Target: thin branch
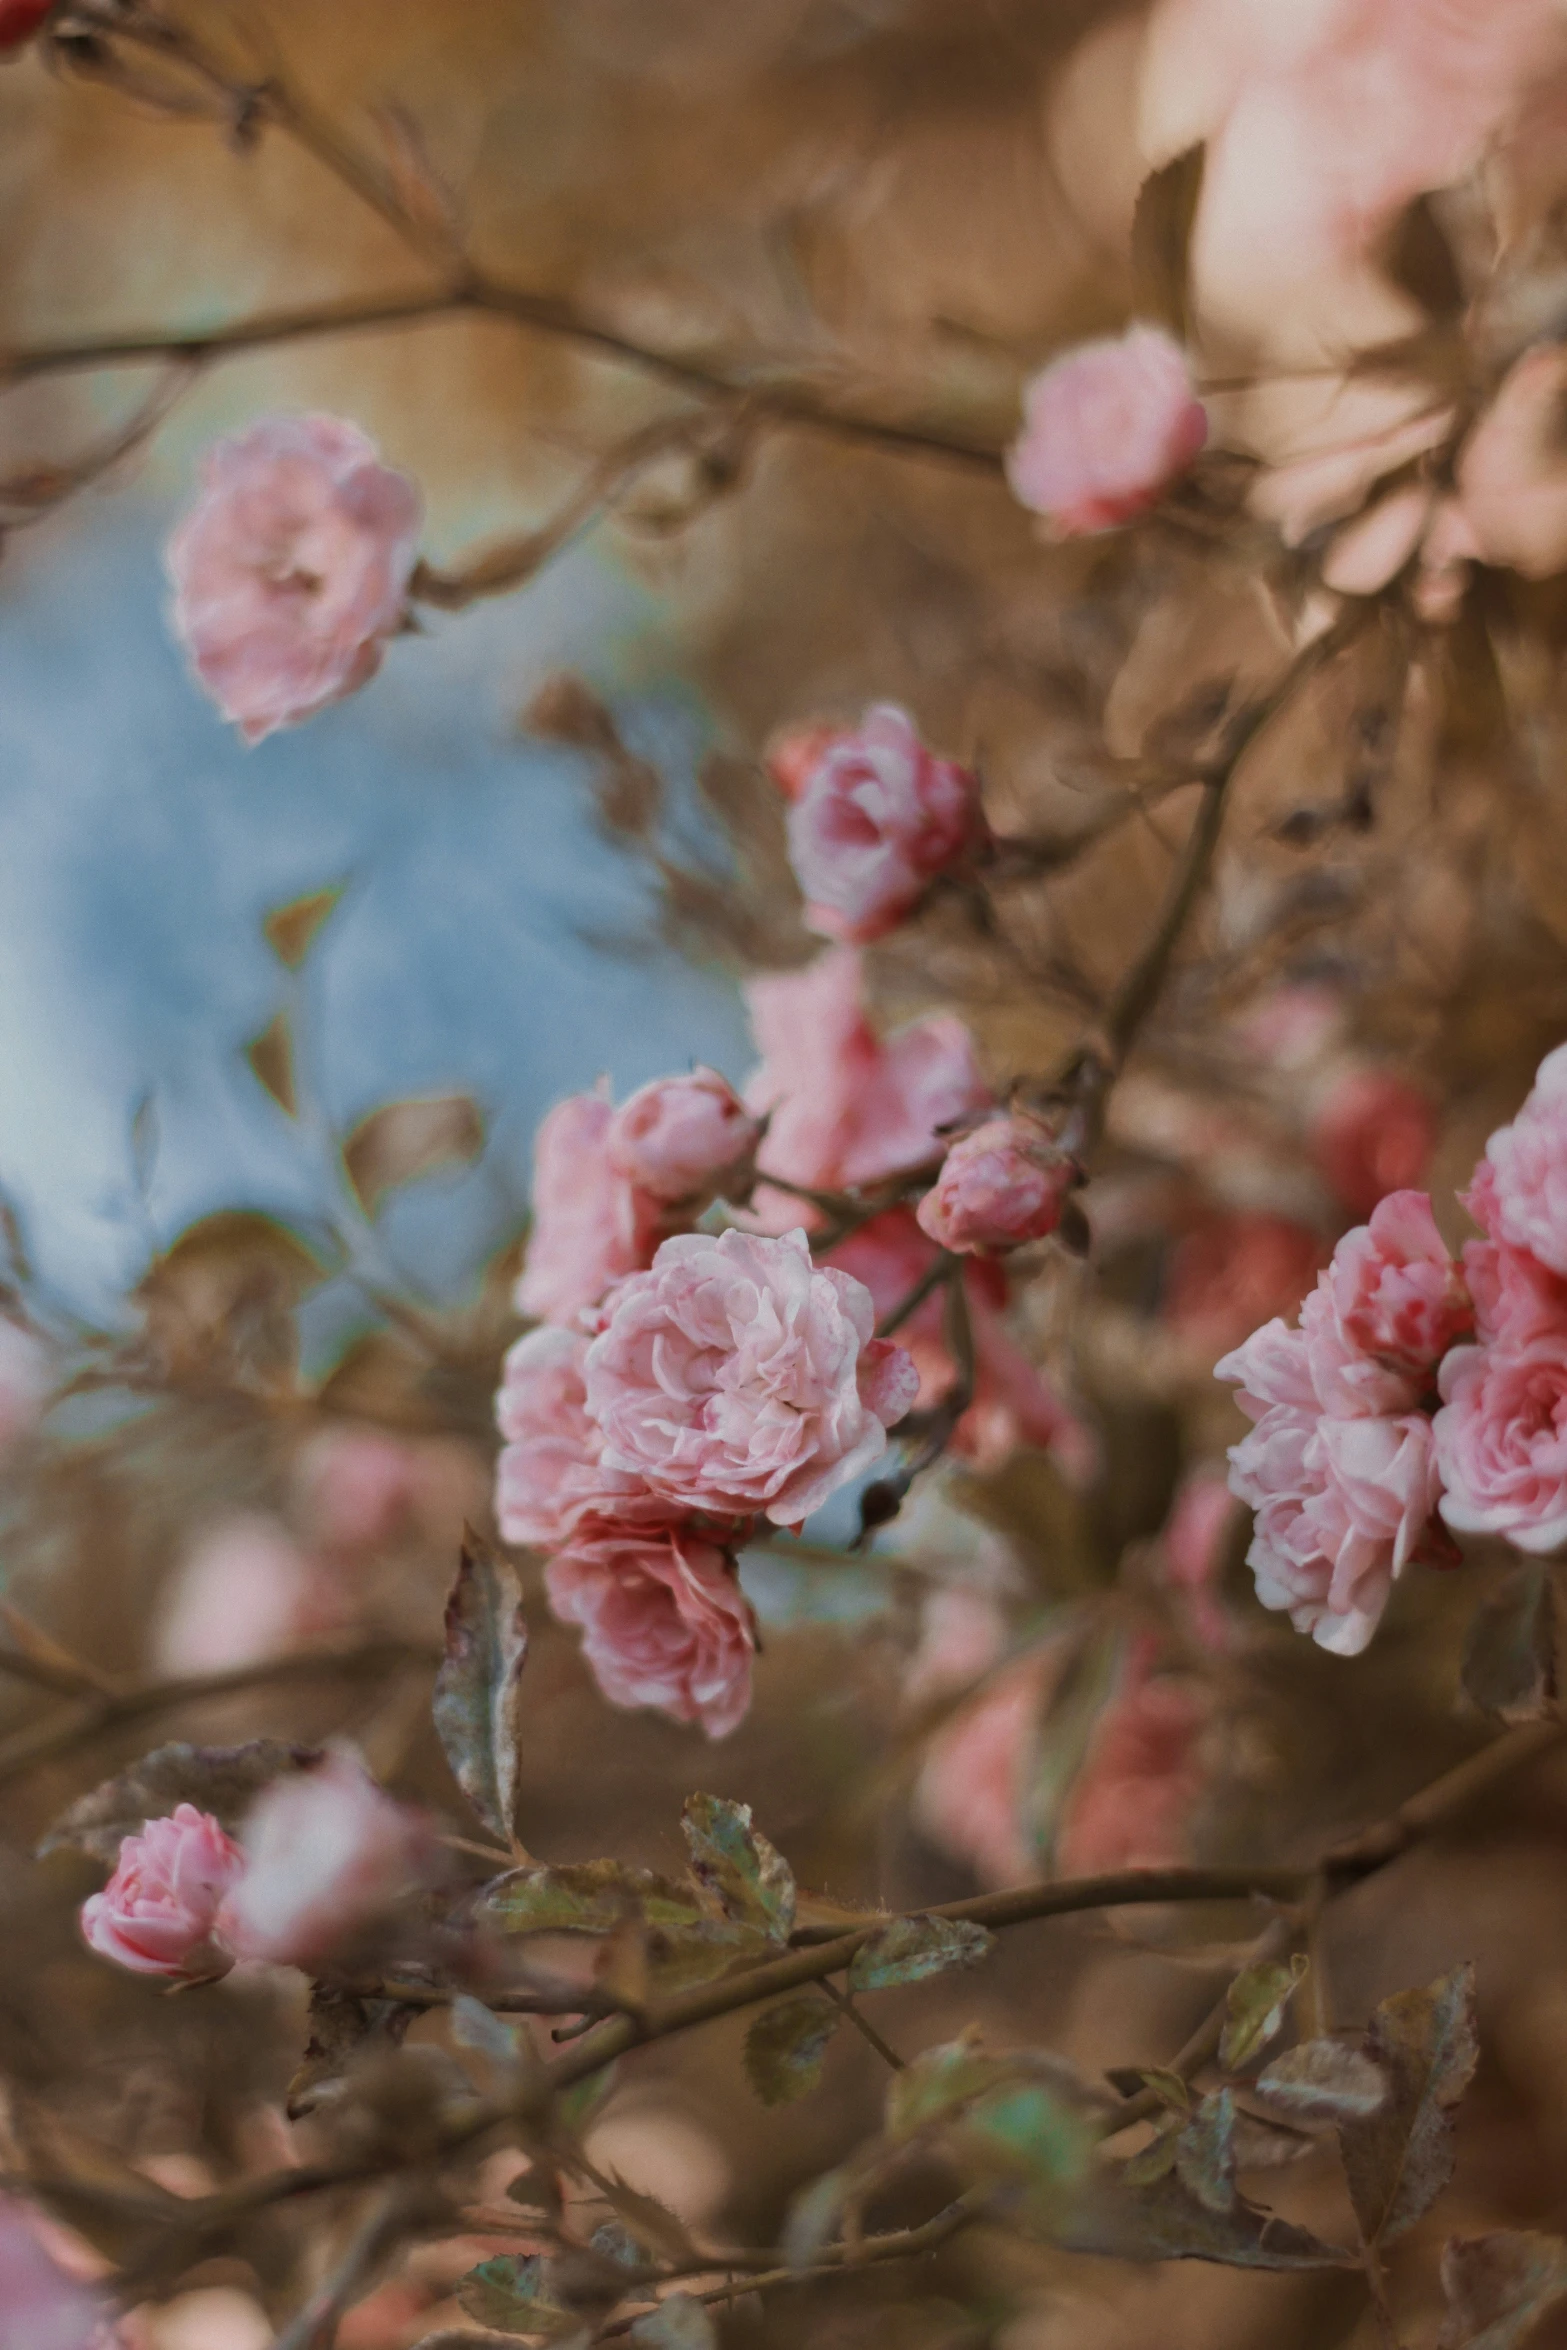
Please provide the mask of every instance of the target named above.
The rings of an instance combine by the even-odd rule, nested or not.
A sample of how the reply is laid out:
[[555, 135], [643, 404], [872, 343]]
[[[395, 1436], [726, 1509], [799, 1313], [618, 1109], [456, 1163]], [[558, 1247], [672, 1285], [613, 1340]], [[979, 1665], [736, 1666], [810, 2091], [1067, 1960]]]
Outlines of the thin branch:
[[411, 2196], [407, 2184], [400, 2183], [380, 2197], [350, 2243], [340, 2263], [274, 2341], [271, 2350], [332, 2350], [340, 2321], [407, 2226]]
[[852, 1995], [824, 1977], [821, 1987], [882, 2061], [895, 2071], [905, 2070], [905, 2062], [867, 2019]]

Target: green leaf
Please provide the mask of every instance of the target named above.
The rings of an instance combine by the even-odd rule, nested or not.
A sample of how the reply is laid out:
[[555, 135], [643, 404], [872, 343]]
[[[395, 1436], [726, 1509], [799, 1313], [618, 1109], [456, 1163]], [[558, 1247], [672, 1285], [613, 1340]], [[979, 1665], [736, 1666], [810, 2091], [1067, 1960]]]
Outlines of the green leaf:
[[466, 2314], [494, 2330], [518, 2336], [556, 2336], [580, 2329], [581, 2319], [541, 2298], [543, 2262], [536, 2256], [500, 2255], [484, 2262], [464, 2276], [457, 2288], [457, 2300]]
[[1119, 2260], [1152, 2262], [1193, 2257], [1245, 2268], [1289, 2270], [1354, 2267], [1357, 2257], [1236, 2197], [1230, 2208], [1217, 2211], [1196, 2198], [1172, 2169], [1164, 2176], [1142, 2186], [1103, 2166], [1095, 2168], [1049, 2229], [1049, 2240], [1062, 2249]]
[[1363, 2051], [1387, 2076], [1389, 2094], [1372, 2113], [1342, 2123], [1340, 2141], [1351, 2199], [1368, 2248], [1398, 2237], [1420, 2218], [1451, 2179], [1454, 2160], [1451, 2114], [1472, 2077], [1478, 2054], [1473, 2008], [1473, 1967], [1465, 1965], [1429, 1988], [1396, 1994], [1373, 2012]]
[[218, 1818], [227, 1831], [238, 1830], [260, 1791], [278, 1777], [313, 1767], [322, 1760], [322, 1750], [260, 1738], [235, 1747], [203, 1747], [177, 1742], [157, 1748], [71, 1805], [54, 1823], [37, 1849], [40, 1858], [60, 1849], [78, 1849], [111, 1866], [117, 1861], [122, 1838], [138, 1834], [149, 1820], [167, 1816], [186, 1801]]
[[696, 1793], [686, 1801], [682, 1823], [696, 1878], [722, 1913], [734, 1923], [755, 1927], [776, 1942], [787, 1942], [794, 1925], [796, 1890], [791, 1870], [769, 1841], [753, 1828], [750, 1808], [729, 1800]]
[[1555, 1659], [1555, 1613], [1550, 1567], [1531, 1560], [1511, 1569], [1478, 1609], [1468, 1629], [1461, 1665], [1461, 1681], [1464, 1692], [1480, 1710], [1508, 1724], [1543, 1718], [1557, 1698]]
[[1224, 2213], [1233, 2209], [1237, 2201], [1235, 2134], [1236, 2112], [1232, 2091], [1227, 2087], [1202, 2099], [1190, 2123], [1180, 2132], [1175, 2145], [1175, 2169], [1184, 2187], [1208, 2210]]
[[1145, 179], [1138, 193], [1131, 232], [1131, 257], [1137, 310], [1167, 327], [1179, 339], [1185, 339], [1189, 329], [1189, 248], [1201, 193], [1205, 155], [1201, 144], [1184, 151]]
[[908, 2137], [928, 2124], [958, 2112], [968, 2102], [1014, 2076], [1008, 2062], [982, 2051], [972, 2030], [955, 2041], [920, 2052], [893, 2079], [887, 2093], [886, 2123], [889, 2137], [896, 2142]]
[[599, 2190], [642, 2251], [679, 2269], [697, 2266], [698, 2253], [686, 2228], [675, 2214], [652, 2194], [631, 2187], [615, 2173], [599, 2171]]
[[652, 1871], [605, 1859], [554, 1866], [535, 1864], [504, 1873], [489, 1884], [483, 1897], [488, 1918], [500, 1931], [514, 1935], [561, 1932], [607, 1934], [626, 1919], [640, 1917], [650, 1924], [672, 1929], [698, 1926], [706, 1917], [693, 1891]]
[[676, 2292], [662, 2301], [656, 2309], [637, 2319], [630, 2329], [630, 2340], [653, 2350], [717, 2350], [718, 2336], [713, 2321], [702, 2304], [683, 2292]]
[[1292, 2122], [1336, 2125], [1369, 2117], [1382, 2105], [1388, 2095], [1389, 2081], [1379, 2066], [1359, 2050], [1343, 2042], [1323, 2038], [1305, 2042], [1272, 2061], [1256, 2079], [1254, 2092], [1270, 2109]]
[[1168, 2174], [1175, 2167], [1177, 2139], [1181, 2136], [1183, 2125], [1178, 2117], [1167, 2113], [1160, 2122], [1153, 2137], [1124, 2162], [1121, 2172], [1123, 2183], [1133, 2187], [1151, 2184]]
[[925, 1915], [913, 1915], [894, 1920], [857, 1951], [848, 1973], [848, 1987], [852, 1994], [918, 1982], [952, 1969], [974, 1965], [993, 1948], [996, 1937], [980, 1925]]
[[393, 1101], [372, 1113], [356, 1127], [343, 1147], [344, 1167], [366, 1213], [374, 1216], [386, 1191], [452, 1166], [469, 1164], [484, 1149], [484, 1119], [472, 1098], [461, 1093]]
[[1019, 2077], [981, 2097], [965, 2110], [961, 2123], [963, 2151], [989, 2171], [997, 2169], [1023, 2180], [1032, 2189], [1056, 2191], [1075, 2185], [1088, 2172], [1099, 2138], [1093, 2121], [1063, 2083]]
[[1567, 2243], [1558, 2237], [1530, 2232], [1500, 2231], [1472, 2238], [1450, 2240], [1441, 2257], [1441, 2279], [1448, 2307], [1436, 2350], [1514, 2350], [1544, 2313], [1567, 2294]]
[[347, 883], [339, 883], [289, 902], [271, 911], [262, 921], [263, 934], [274, 952], [289, 969], [297, 969], [308, 953], [320, 928], [333, 911], [343, 894]]
[[820, 2085], [826, 2048], [842, 2019], [842, 2011], [819, 1995], [805, 1995], [761, 2012], [749, 2027], [743, 2056], [748, 2077], [762, 2103], [769, 2106], [795, 2101]]
[[445, 1609], [445, 1656], [436, 1678], [432, 1710], [435, 1727], [452, 1772], [484, 1825], [503, 1842], [512, 1842], [520, 1778], [521, 1678], [528, 1651], [528, 1636], [516, 1573], [469, 1529], [465, 1534], [458, 1574]]
[[1241, 2072], [1282, 2029], [1287, 2003], [1306, 1971], [1307, 1960], [1299, 1954], [1287, 1963], [1269, 1962], [1247, 1969], [1231, 1983], [1227, 1996], [1225, 2022], [1219, 2048], [1219, 2063], [1226, 2072]]
[[1166, 2108], [1183, 2116], [1189, 2113], [1192, 2103], [1190, 2086], [1180, 2074], [1164, 2068], [1139, 2068], [1136, 2076], [1140, 2085], [1152, 2090]]
[[850, 2186], [850, 2176], [846, 2169], [836, 2169], [820, 2177], [796, 2196], [790, 2206], [781, 2236], [781, 2245], [791, 2270], [812, 2267], [833, 2237], [842, 2214]]
[[255, 1076], [272, 1098], [291, 1117], [297, 1116], [298, 1106], [294, 1074], [291, 1024], [287, 1012], [280, 1012], [268, 1026], [246, 1049], [246, 1058]]

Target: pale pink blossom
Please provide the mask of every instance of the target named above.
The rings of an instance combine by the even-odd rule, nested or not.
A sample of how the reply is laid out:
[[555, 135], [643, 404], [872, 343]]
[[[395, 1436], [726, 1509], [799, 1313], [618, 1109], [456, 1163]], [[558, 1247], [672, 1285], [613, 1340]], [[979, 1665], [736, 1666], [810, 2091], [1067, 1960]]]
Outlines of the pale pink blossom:
[[299, 1646], [309, 1635], [331, 1628], [338, 1619], [335, 1588], [276, 1518], [261, 1512], [234, 1512], [201, 1530], [178, 1562], [162, 1600], [152, 1645], [161, 1671], [176, 1675], [220, 1671], [256, 1662]]
[[295, 1480], [313, 1539], [332, 1551], [372, 1551], [390, 1540], [417, 1503], [420, 1491], [419, 1457], [408, 1444], [374, 1427], [345, 1425], [323, 1429], [304, 1449], [295, 1462]]
[[1084, 1760], [1063, 1806], [1055, 1838], [1055, 1864], [1061, 1875], [1073, 1876], [1176, 1865], [1187, 1856], [1191, 1818], [1205, 1785], [1200, 1750], [1209, 1711], [1193, 1686], [1153, 1672], [1151, 1646], [1139, 1641], [1129, 1658], [1120, 1683], [1095, 1723]]
[[969, 1253], [1003, 1251], [1046, 1236], [1058, 1227], [1067, 1198], [1083, 1178], [1077, 1164], [1035, 1120], [1009, 1115], [989, 1120], [951, 1144], [935, 1185], [918, 1204], [917, 1221], [928, 1236], [950, 1251]]
[[1321, 1286], [1329, 1298], [1336, 1326], [1349, 1346], [1383, 1366], [1407, 1374], [1419, 1388], [1429, 1388], [1443, 1354], [1470, 1330], [1473, 1316], [1463, 1277], [1437, 1230], [1428, 1195], [1413, 1189], [1389, 1192], [1372, 1211], [1368, 1225], [1357, 1228], [1339, 1240]]
[[607, 1130], [607, 1153], [614, 1171], [638, 1191], [659, 1202], [697, 1212], [715, 1197], [745, 1197], [761, 1129], [724, 1078], [717, 1071], [700, 1066], [688, 1075], [656, 1079], [637, 1090], [614, 1114]]
[[1054, 537], [1067, 538], [1114, 528], [1149, 510], [1203, 448], [1209, 424], [1180, 347], [1160, 328], [1135, 324], [1122, 337], [1081, 344], [1048, 366], [1025, 386], [1023, 430], [1007, 456], [1007, 478], [1019, 502], [1047, 519]]
[[1061, 1670], [1059, 1643], [1026, 1654], [1000, 1671], [930, 1741], [913, 1795], [913, 1815], [921, 1831], [948, 1857], [972, 1869], [982, 1884], [1007, 1887], [1039, 1875], [1039, 1859], [1028, 1817], [1042, 1717]]
[[583, 1334], [546, 1325], [529, 1333], [508, 1351], [496, 1404], [497, 1423], [506, 1441], [497, 1462], [495, 1507], [500, 1530], [506, 1541], [551, 1549], [566, 1542], [586, 1517], [645, 1527], [671, 1524], [682, 1514], [675, 1505], [653, 1494], [640, 1478], [621, 1474], [603, 1465], [603, 1433], [588, 1413], [583, 1372], [590, 1340]]
[[710, 1739], [725, 1736], [737, 1726], [749, 1707], [755, 1631], [729, 1553], [691, 1532], [607, 1525], [586, 1527], [549, 1561], [545, 1575], [547, 1596], [557, 1618], [584, 1627], [583, 1653], [604, 1695], [618, 1707], [655, 1707], [682, 1722], [699, 1723]]
[[1552, 1272], [1567, 1276], [1567, 1046], [1560, 1046], [1541, 1061], [1534, 1086], [1514, 1121], [1492, 1135], [1466, 1203], [1490, 1238], [1530, 1253]]
[[1218, 1653], [1230, 1645], [1230, 1624], [1218, 1596], [1231, 1537], [1241, 1514], [1224, 1470], [1204, 1469], [1184, 1477], [1176, 1492], [1161, 1539], [1166, 1581], [1185, 1601], [1189, 1623], [1200, 1645]]
[[1214, 1377], [1237, 1383], [1237, 1405], [1253, 1423], [1262, 1420], [1269, 1411], [1281, 1407], [1310, 1414], [1320, 1409], [1306, 1334], [1275, 1317], [1254, 1331], [1241, 1345], [1215, 1363]]
[[875, 705], [852, 729], [809, 731], [810, 755], [794, 737], [769, 761], [789, 800], [788, 836], [791, 860], [807, 902], [807, 919], [813, 930], [842, 941], [861, 944], [882, 936], [914, 908], [935, 877], [952, 866], [984, 835], [977, 779], [965, 768], [928, 750], [907, 712], [895, 704]]
[[616, 1116], [605, 1089], [567, 1097], [546, 1113], [534, 1144], [533, 1222], [524, 1269], [515, 1290], [519, 1312], [553, 1323], [572, 1324], [581, 1309], [595, 1303], [613, 1282], [651, 1261], [656, 1226], [647, 1209], [610, 1159], [608, 1138]]
[[204, 688], [250, 743], [301, 720], [362, 687], [378, 668], [386, 641], [401, 625], [421, 520], [421, 501], [411, 481], [381, 463], [374, 443], [354, 425], [334, 417], [313, 415], [272, 417], [213, 447], [204, 461], [201, 494], [168, 543], [167, 566], [174, 588], [173, 623]]
[[[939, 1160], [944, 1148], [938, 1131], [990, 1106], [992, 1098], [978, 1068], [967, 1029], [950, 1015], [933, 1015], [882, 1039], [870, 1025], [862, 1001], [860, 959], [852, 947], [832, 948], [800, 971], [775, 974], [748, 983], [746, 996], [762, 1061], [745, 1088], [751, 1110], [772, 1115], [759, 1157], [760, 1170], [818, 1190], [865, 1183]], [[763, 1204], [769, 1220], [800, 1221], [799, 1204], [776, 1192]]]
[[10, 2197], [0, 2197], [0, 2350], [101, 2350], [106, 2350], [110, 2341], [108, 2308], [93, 2286], [62, 2268], [47, 2246], [44, 2223], [25, 2205]]
[[1387, 1193], [1416, 1187], [1424, 1180], [1436, 1139], [1436, 1110], [1429, 1096], [1389, 1070], [1351, 1065], [1329, 1077], [1313, 1107], [1309, 1142], [1314, 1160], [1330, 1189], [1352, 1213], [1367, 1214]]
[[691, 1509], [740, 1514], [763, 1511], [777, 1523], [797, 1523], [882, 1455], [888, 1427], [912, 1405], [918, 1377], [903, 1350], [875, 1338], [873, 1301], [863, 1285], [838, 1269], [814, 1267], [803, 1231], [772, 1238], [731, 1230], [718, 1237], [679, 1235], [663, 1243], [650, 1271], [625, 1280], [610, 1302], [605, 1327], [589, 1349], [585, 1372], [588, 1409], [604, 1433], [604, 1462]]
[[1567, 1544], [1567, 1336], [1560, 1333], [1514, 1348], [1458, 1347], [1443, 1362], [1440, 1384], [1443, 1403], [1435, 1418], [1437, 1456], [1444, 1485], [1441, 1514], [1454, 1531], [1499, 1536], [1528, 1553], [1553, 1554]]
[[183, 1981], [204, 1980], [227, 1972], [231, 1959], [213, 1941], [219, 1909], [244, 1868], [244, 1855], [215, 1818], [184, 1802], [169, 1816], [148, 1821], [139, 1834], [123, 1838], [115, 1871], [102, 1891], [83, 1903], [81, 1925], [89, 1946], [128, 1970]]
[[995, 1594], [972, 1583], [938, 1584], [928, 1590], [920, 1607], [920, 1642], [903, 1675], [904, 1701], [915, 1705], [971, 1686], [998, 1661], [1006, 1642], [1006, 1620]]
[[1529, 578], [1544, 578], [1567, 566], [1567, 453], [1562, 440], [1562, 415], [1567, 403], [1567, 351], [1557, 342], [1532, 348], [1515, 362], [1461, 449], [1456, 466], [1457, 495], [1476, 551], [1484, 562], [1514, 569]]
[[312, 1968], [392, 1909], [427, 1878], [432, 1858], [431, 1831], [422, 1816], [391, 1798], [374, 1782], [353, 1750], [338, 1747], [314, 1768], [280, 1777], [262, 1792], [241, 1830], [245, 1865], [216, 1919], [217, 1937], [236, 1958]]
[[1553, 1272], [1525, 1250], [1489, 1240], [1467, 1242], [1463, 1252], [1464, 1274], [1474, 1305], [1475, 1335], [1482, 1344], [1516, 1350], [1539, 1338], [1567, 1337], [1567, 1278]]

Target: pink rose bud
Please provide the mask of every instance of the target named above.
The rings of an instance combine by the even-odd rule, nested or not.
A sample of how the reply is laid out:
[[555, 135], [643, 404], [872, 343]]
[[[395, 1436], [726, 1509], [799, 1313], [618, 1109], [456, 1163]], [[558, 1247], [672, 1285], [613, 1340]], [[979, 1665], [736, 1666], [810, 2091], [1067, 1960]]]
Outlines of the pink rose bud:
[[80, 1917], [85, 1938], [93, 1949], [131, 1971], [187, 1981], [205, 1980], [227, 1972], [232, 1960], [212, 1940], [218, 1911], [244, 1867], [244, 1855], [215, 1818], [185, 1802], [171, 1816], [148, 1821], [140, 1834], [123, 1839], [116, 1868], [104, 1890], [85, 1901]]
[[1347, 1343], [1384, 1366], [1407, 1373], [1416, 1383], [1416, 1395], [1434, 1379], [1437, 1365], [1450, 1346], [1471, 1329], [1473, 1315], [1462, 1274], [1438, 1232], [1428, 1196], [1413, 1189], [1388, 1193], [1371, 1212], [1369, 1224], [1342, 1237], [1322, 1283], [1331, 1299], [1337, 1325]]
[[737, 1515], [764, 1512], [778, 1524], [795, 1524], [883, 1455], [887, 1428], [910, 1407], [919, 1379], [903, 1350], [873, 1343], [875, 1310], [865, 1285], [833, 1268], [816, 1268], [803, 1231], [771, 1239], [731, 1229], [718, 1238], [681, 1235], [664, 1242], [650, 1271], [626, 1279], [610, 1301], [605, 1326], [588, 1351], [585, 1375], [588, 1411], [604, 1433], [604, 1463], [692, 1510]]
[[1209, 424], [1180, 347], [1158, 327], [1133, 326], [1122, 337], [1083, 344], [1049, 365], [1024, 388], [1024, 429], [1007, 456], [1007, 475], [1014, 494], [1024, 506], [1045, 517], [1055, 538], [1069, 538], [1114, 528], [1149, 510], [1204, 446]]
[[1567, 1045], [1555, 1049], [1540, 1064], [1534, 1086], [1514, 1121], [1491, 1136], [1467, 1203], [1491, 1239], [1529, 1253], [1552, 1273], [1567, 1276]]
[[1325, 1181], [1346, 1209], [1365, 1215], [1388, 1193], [1418, 1187], [1425, 1178], [1436, 1139], [1436, 1109], [1428, 1096], [1389, 1070], [1351, 1066], [1329, 1083], [1314, 1112], [1310, 1140], [1312, 1155]]
[[423, 513], [414, 484], [381, 463], [374, 442], [352, 424], [324, 415], [270, 417], [210, 450], [204, 462], [201, 494], [168, 543], [167, 568], [174, 587], [173, 624], [205, 690], [252, 744], [357, 691], [377, 671], [386, 641], [400, 627]]
[[986, 834], [976, 779], [968, 770], [927, 750], [905, 710], [885, 703], [872, 708], [855, 728], [788, 737], [769, 761], [791, 801], [788, 832], [791, 860], [807, 901], [807, 922], [818, 932], [848, 943], [866, 943], [890, 931], [917, 903], [934, 880]]
[[36, 33], [56, 4], [58, 0], [0, 0], [0, 53], [20, 47]]
[[19, 2201], [0, 2197], [0, 2350], [106, 2350], [110, 2341], [108, 2309], [96, 2290], [61, 2266], [49, 2250], [40, 2218]]
[[607, 1131], [607, 1154], [616, 1173], [651, 1199], [695, 1212], [717, 1196], [742, 1197], [749, 1185], [761, 1128], [724, 1078], [711, 1068], [699, 1067], [689, 1075], [654, 1080], [637, 1090], [613, 1116]]
[[314, 1769], [280, 1777], [261, 1793], [243, 1828], [244, 1869], [216, 1920], [218, 1937], [236, 1958], [312, 1968], [388, 1912], [426, 1880], [433, 1855], [432, 1835], [424, 1819], [383, 1792], [352, 1750], [339, 1747]]
[[497, 1423], [506, 1442], [497, 1462], [495, 1509], [505, 1541], [553, 1550], [567, 1542], [584, 1517], [657, 1528], [681, 1520], [679, 1507], [654, 1495], [642, 1480], [604, 1467], [602, 1431], [588, 1415], [583, 1373], [589, 1342], [586, 1335], [545, 1325], [529, 1333], [508, 1351], [496, 1404]]
[[595, 1303], [612, 1283], [650, 1261], [656, 1241], [630, 1187], [611, 1163], [608, 1146], [615, 1113], [605, 1091], [572, 1095], [551, 1109], [539, 1126], [534, 1149], [533, 1223], [524, 1269], [514, 1296], [520, 1313], [569, 1326], [582, 1309]]
[[681, 1722], [699, 1723], [710, 1739], [726, 1736], [749, 1710], [754, 1635], [750, 1608], [740, 1591], [732, 1560], [724, 1550], [687, 1531], [648, 1532], [635, 1527], [587, 1527], [549, 1562], [544, 1575], [549, 1602], [558, 1619], [584, 1627], [583, 1653], [605, 1697], [617, 1707], [655, 1707]]
[[1555, 1556], [1567, 1546], [1567, 1333], [1557, 1331], [1515, 1348], [1458, 1347], [1443, 1362], [1439, 1381], [1443, 1403], [1435, 1418], [1436, 1459], [1444, 1487], [1441, 1516], [1456, 1532], [1498, 1536], [1527, 1553]]
[[921, 1228], [943, 1247], [963, 1254], [1009, 1249], [1046, 1236], [1058, 1227], [1066, 1200], [1082, 1177], [1077, 1166], [1034, 1121], [1005, 1115], [989, 1121], [952, 1143], [935, 1187], [920, 1201], [916, 1213]]

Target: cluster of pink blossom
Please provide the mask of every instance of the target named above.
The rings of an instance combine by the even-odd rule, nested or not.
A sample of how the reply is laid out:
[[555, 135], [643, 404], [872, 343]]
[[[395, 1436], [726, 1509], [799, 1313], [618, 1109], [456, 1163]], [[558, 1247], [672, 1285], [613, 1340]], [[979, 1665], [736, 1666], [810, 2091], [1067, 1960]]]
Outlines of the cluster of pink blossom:
[[131, 1971], [186, 1982], [215, 1979], [243, 1959], [314, 1968], [428, 1878], [435, 1849], [425, 1818], [383, 1793], [351, 1749], [335, 1749], [314, 1768], [276, 1779], [259, 1795], [236, 1842], [213, 1816], [186, 1802], [122, 1841], [115, 1869], [106, 1886], [83, 1905], [82, 1928], [91, 1947]]
[[1230, 1453], [1232, 1489], [1257, 1513], [1250, 1558], [1263, 1604], [1284, 1609], [1325, 1648], [1354, 1654], [1372, 1637], [1396, 1577], [1410, 1561], [1453, 1562], [1452, 1532], [1498, 1536], [1531, 1553], [1554, 1554], [1567, 1542], [1567, 1046], [1549, 1054], [1518, 1117], [1492, 1136], [1465, 1201], [1484, 1237], [1466, 1243], [1460, 1267], [1441, 1240], [1426, 1194], [1395, 1192], [1341, 1242], [1301, 1311], [1299, 1328], [1270, 1321], [1216, 1367], [1219, 1377], [1236, 1381], [1253, 1431]]
[[1147, 513], [1203, 448], [1208, 436], [1207, 412], [1195, 392], [1185, 355], [1169, 335], [1157, 327], [1136, 324], [1123, 335], [1077, 346], [1037, 374], [1024, 389], [1024, 428], [1008, 455], [1007, 475], [1014, 494], [1024, 506], [1043, 517], [1052, 536], [1063, 539], [1106, 531]]

